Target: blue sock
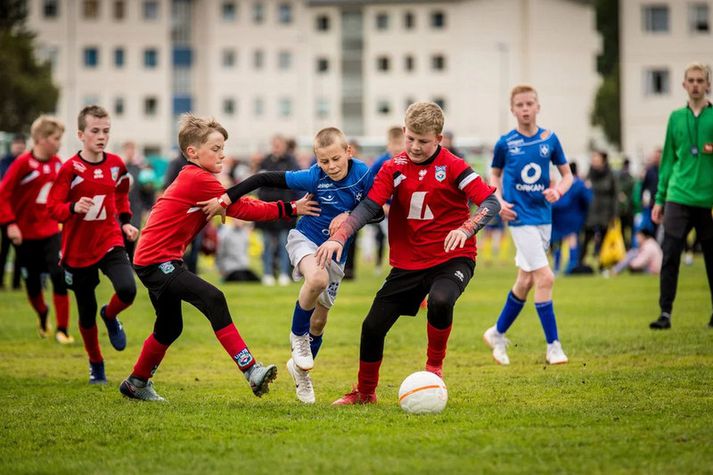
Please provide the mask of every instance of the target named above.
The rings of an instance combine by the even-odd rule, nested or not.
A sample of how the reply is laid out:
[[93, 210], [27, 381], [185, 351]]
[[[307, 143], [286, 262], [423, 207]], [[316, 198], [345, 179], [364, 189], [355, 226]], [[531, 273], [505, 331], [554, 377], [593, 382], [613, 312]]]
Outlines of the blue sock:
[[566, 275], [567, 274], [571, 273], [574, 268], [577, 267], [578, 263], [579, 250], [577, 246], [575, 246], [570, 248], [569, 255], [569, 259], [567, 267], [565, 271]]
[[294, 335], [299, 336], [305, 335], [309, 332], [310, 324], [310, 319], [314, 309], [306, 310], [301, 307], [298, 300], [295, 305], [292, 322], [292, 328], [291, 330]]
[[322, 344], [323, 339], [323, 335], [316, 336], [314, 335], [310, 332], [310, 337], [311, 339], [310, 343], [311, 351], [313, 358], [314, 359], [317, 355]]
[[519, 299], [510, 291], [506, 300], [505, 304], [497, 321], [496, 328], [499, 333], [505, 333], [516, 319], [524, 305], [525, 301]]
[[558, 340], [558, 335], [556, 321], [552, 301], [534, 303], [543, 328], [548, 345], [552, 343], [556, 340]]

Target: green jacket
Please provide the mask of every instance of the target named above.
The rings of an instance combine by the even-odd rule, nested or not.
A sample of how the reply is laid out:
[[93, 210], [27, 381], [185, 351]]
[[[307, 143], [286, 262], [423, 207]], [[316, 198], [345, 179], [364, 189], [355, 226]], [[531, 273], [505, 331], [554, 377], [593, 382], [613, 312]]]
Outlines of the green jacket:
[[[657, 204], [663, 204], [668, 201], [690, 206], [713, 208], [713, 106], [710, 102], [702, 110], [698, 117], [694, 116], [692, 110], [687, 106], [673, 111], [669, 118], [663, 152], [661, 158], [658, 189], [655, 200]], [[693, 154], [694, 143], [698, 151], [697, 156]]]

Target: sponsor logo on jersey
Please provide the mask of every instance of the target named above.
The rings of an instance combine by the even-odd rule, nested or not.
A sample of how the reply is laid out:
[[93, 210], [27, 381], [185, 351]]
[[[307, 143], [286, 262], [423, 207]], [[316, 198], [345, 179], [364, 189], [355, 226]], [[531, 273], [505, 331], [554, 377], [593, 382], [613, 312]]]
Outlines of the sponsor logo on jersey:
[[535, 192], [544, 190], [544, 185], [536, 183], [541, 179], [542, 169], [537, 163], [531, 162], [524, 166], [521, 172], [521, 178], [524, 183], [520, 183], [516, 184], [516, 190], [520, 191]]
[[86, 170], [86, 166], [82, 163], [78, 161], [74, 161], [73, 164], [74, 169], [78, 172], [80, 173], [84, 173]]
[[541, 157], [546, 158], [548, 157], [550, 152], [549, 145], [547, 144], [541, 144], [539, 147], [539, 152]]
[[253, 357], [246, 347], [239, 353], [233, 357], [236, 362], [240, 368], [245, 368], [253, 361]]
[[512, 155], [519, 155], [524, 153], [521, 148], [522, 147], [517, 146], [515, 147], [510, 147], [509, 149], [509, 153]]
[[358, 202], [362, 200], [363, 195], [362, 192], [357, 192], [355, 196], [355, 200]]
[[321, 200], [327, 203], [330, 203], [334, 201], [335, 199], [335, 195], [331, 194], [329, 194], [321, 197]]
[[102, 169], [98, 168], [96, 169], [94, 169], [94, 179], [103, 179], [104, 177]]
[[119, 167], [111, 167], [110, 170], [111, 176], [113, 181], [116, 181], [118, 178], [119, 171]]
[[332, 183], [320, 183], [317, 188], [319, 189], [323, 189], [330, 188], [334, 186]]
[[405, 165], [409, 163], [409, 161], [407, 158], [403, 157], [396, 157], [392, 159], [394, 164], [399, 165]]
[[447, 166], [443, 165], [445, 166], [435, 166], [435, 177], [437, 181], [442, 182], [446, 179], [446, 172]]
[[170, 262], [166, 262], [162, 263], [158, 266], [161, 271], [165, 274], [169, 274], [173, 272], [175, 269], [174, 265]]
[[462, 282], [464, 282], [464, 274], [459, 270], [455, 272], [454, 275], [456, 277]]

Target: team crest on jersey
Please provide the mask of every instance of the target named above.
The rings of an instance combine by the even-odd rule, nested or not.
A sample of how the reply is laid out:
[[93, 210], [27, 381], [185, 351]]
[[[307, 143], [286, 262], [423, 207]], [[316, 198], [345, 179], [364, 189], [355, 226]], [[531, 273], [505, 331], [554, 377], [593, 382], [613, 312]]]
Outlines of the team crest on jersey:
[[119, 171], [119, 167], [111, 167], [110, 170], [111, 176], [113, 181], [116, 181], [118, 178]]
[[78, 172], [80, 173], [84, 173], [86, 170], [86, 166], [80, 162], [78, 161], [74, 161], [73, 164], [74, 169]]
[[169, 274], [173, 272], [175, 269], [174, 265], [170, 262], [164, 262], [158, 266], [161, 271], [165, 274]]
[[544, 158], [546, 158], [549, 156], [550, 148], [549, 150], [549, 145], [545, 144], [541, 144], [539, 148], [540, 156]]
[[446, 179], [446, 170], [447, 166], [443, 165], [445, 166], [435, 166], [435, 177], [437, 181], [442, 182]]
[[246, 347], [241, 352], [234, 356], [234, 359], [237, 363], [240, 368], [245, 368], [253, 361], [253, 357]]

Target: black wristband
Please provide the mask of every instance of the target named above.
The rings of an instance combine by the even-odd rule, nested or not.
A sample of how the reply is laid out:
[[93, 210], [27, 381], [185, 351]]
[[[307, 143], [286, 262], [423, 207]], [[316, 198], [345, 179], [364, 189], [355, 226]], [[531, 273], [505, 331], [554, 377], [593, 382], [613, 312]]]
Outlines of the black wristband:
[[119, 221], [121, 224], [122, 225], [126, 224], [130, 224], [131, 218], [131, 214], [129, 213], [123, 213], [119, 214]]
[[70, 213], [72, 214], [76, 214], [75, 208], [76, 202], [72, 202], [71, 204], [70, 202]]

